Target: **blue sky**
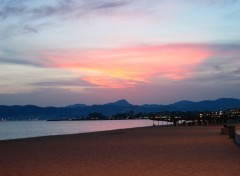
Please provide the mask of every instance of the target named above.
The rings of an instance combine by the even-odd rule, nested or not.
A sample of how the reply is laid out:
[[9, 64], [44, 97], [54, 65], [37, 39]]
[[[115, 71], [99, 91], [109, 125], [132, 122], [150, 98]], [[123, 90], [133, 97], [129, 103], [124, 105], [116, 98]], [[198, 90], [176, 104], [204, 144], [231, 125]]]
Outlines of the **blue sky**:
[[134, 104], [142, 104], [149, 103], [166, 104], [184, 99], [196, 101], [207, 99], [215, 99], [223, 97], [240, 98], [238, 88], [240, 84], [239, 80], [240, 74], [240, 1], [236, 0], [120, 0], [50, 0], [35, 1], [30, 0], [0, 0], [0, 104], [33, 104], [43, 106], [63, 106], [76, 103], [96, 104], [110, 102], [123, 98]]

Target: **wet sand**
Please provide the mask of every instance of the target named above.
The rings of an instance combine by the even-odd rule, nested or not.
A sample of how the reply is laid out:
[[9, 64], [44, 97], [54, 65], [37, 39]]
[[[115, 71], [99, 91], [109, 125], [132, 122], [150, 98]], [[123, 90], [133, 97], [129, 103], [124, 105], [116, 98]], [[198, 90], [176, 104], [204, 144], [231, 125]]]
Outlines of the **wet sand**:
[[219, 176], [240, 175], [240, 147], [225, 135], [220, 135], [220, 130], [221, 126], [196, 126], [194, 127], [151, 127], [121, 130], [83, 134], [44, 137], [5, 141], [0, 141], [0, 176], [121, 176], [132, 176], [136, 175], [141, 176], [184, 176], [188, 175], [195, 176], [201, 176], [205, 175], [212, 176]]

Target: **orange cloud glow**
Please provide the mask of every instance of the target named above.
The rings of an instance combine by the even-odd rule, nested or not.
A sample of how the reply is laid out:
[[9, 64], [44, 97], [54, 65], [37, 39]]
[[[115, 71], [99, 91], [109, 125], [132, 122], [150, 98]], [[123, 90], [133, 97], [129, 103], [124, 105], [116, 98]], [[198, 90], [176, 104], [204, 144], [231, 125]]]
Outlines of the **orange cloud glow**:
[[74, 51], [62, 52], [48, 56], [49, 61], [47, 65], [49, 67], [55, 67], [69, 70], [74, 72], [80, 76], [84, 80], [90, 83], [101, 87], [110, 88], [116, 88], [133, 87], [138, 82], [148, 82], [156, 77], [160, 77], [171, 80], [182, 80], [190, 77], [193, 70], [213, 53], [205, 47], [200, 45], [188, 44], [176, 44], [174, 45], [142, 46], [138, 47], [102, 49], [76, 50]]

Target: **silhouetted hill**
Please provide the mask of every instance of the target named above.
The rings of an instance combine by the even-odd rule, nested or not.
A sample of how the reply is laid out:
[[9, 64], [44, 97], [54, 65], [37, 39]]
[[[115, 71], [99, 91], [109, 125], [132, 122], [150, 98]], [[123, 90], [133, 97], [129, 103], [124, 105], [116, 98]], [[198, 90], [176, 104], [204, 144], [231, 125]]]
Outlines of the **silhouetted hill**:
[[73, 104], [75, 105], [70, 105], [66, 107], [69, 108], [75, 108], [82, 107], [86, 107], [88, 105], [82, 104]]
[[206, 100], [198, 102], [186, 101], [187, 100], [183, 101], [177, 102], [173, 104], [170, 105], [178, 110], [183, 111], [212, 111], [223, 110], [240, 107], [240, 101], [239, 99], [227, 98], [220, 98], [222, 99], [212, 100]]
[[121, 100], [119, 100], [115, 102], [111, 103], [105, 104], [105, 106], [122, 106], [123, 107], [132, 106], [132, 104], [131, 104], [125, 100], [123, 99]]
[[127, 112], [142, 113], [158, 112], [167, 111], [213, 111], [230, 109], [235, 108], [240, 108], [240, 100], [231, 98], [222, 98], [217, 100], [206, 100], [198, 102], [186, 101], [187, 100], [177, 102], [169, 105], [154, 105], [150, 104], [150, 105], [144, 104], [146, 105], [133, 105], [125, 100], [121, 100], [111, 103], [100, 105], [95, 105], [87, 106], [89, 105], [80, 104], [70, 105], [66, 107], [40, 107], [31, 105], [23, 106], [8, 106], [0, 105], [0, 119], [15, 120], [23, 120], [38, 119], [42, 120], [51, 119], [79, 119], [87, 117], [91, 113], [100, 113], [108, 116], [113, 115], [119, 113], [129, 113]]
[[194, 103], [195, 105], [195, 103], [191, 101], [183, 100], [184, 101], [180, 101], [173, 104], [168, 105], [171, 106], [177, 109], [181, 109], [182, 110], [187, 109], [193, 105]]

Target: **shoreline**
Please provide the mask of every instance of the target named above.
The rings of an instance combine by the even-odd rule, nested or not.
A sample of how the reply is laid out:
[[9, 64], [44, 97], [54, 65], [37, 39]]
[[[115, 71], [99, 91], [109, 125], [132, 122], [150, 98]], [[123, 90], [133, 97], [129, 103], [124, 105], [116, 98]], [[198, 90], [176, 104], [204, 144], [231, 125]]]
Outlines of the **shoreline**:
[[[97, 133], [112, 132], [114, 133], [115, 131], [128, 130], [132, 129], [145, 128], [154, 127], [152, 126], [145, 126], [141, 127], [133, 127], [129, 128], [117, 129], [108, 130], [100, 131], [92, 131], [88, 132], [76, 133], [62, 134], [50, 135], [38, 136], [28, 137], [22, 138], [6, 139], [0, 140], [0, 145], [2, 141], [3, 142], [8, 141], [13, 141], [17, 140], [21, 141], [22, 140], [26, 140], [30, 139], [29, 140], [33, 139], [53, 137], [63, 137], [67, 136], [80, 135], [88, 134]], [[160, 125], [162, 126], [157, 126], [160, 127], [172, 127], [172, 125]]]
[[0, 141], [0, 175], [7, 175], [42, 176], [46, 175], [51, 176], [63, 176], [72, 175], [70, 176], [93, 175], [103, 176], [138, 175], [142, 176], [149, 175], [153, 176], [162, 175], [172, 176], [179, 175], [224, 175], [240, 174], [240, 147], [236, 145], [226, 136], [220, 135], [220, 130], [221, 126], [181, 126], [177, 127], [169, 126], [156, 126], [154, 127], [141, 127], [98, 132], [39, 137]]
[[145, 126], [151, 126], [151, 123], [152, 124], [150, 120], [125, 120], [115, 121], [117, 120], [112, 121], [108, 120], [109, 121], [102, 121], [98, 120], [100, 121], [79, 121], [75, 122], [71, 121], [58, 122], [36, 121], [28, 121], [6, 122], [3, 124], [0, 123], [0, 140], [4, 140], [19, 139], [36, 137], [45, 136], [57, 135], [72, 134], [85, 133], [97, 131], [103, 131], [117, 129], [122, 129], [138, 127]]

